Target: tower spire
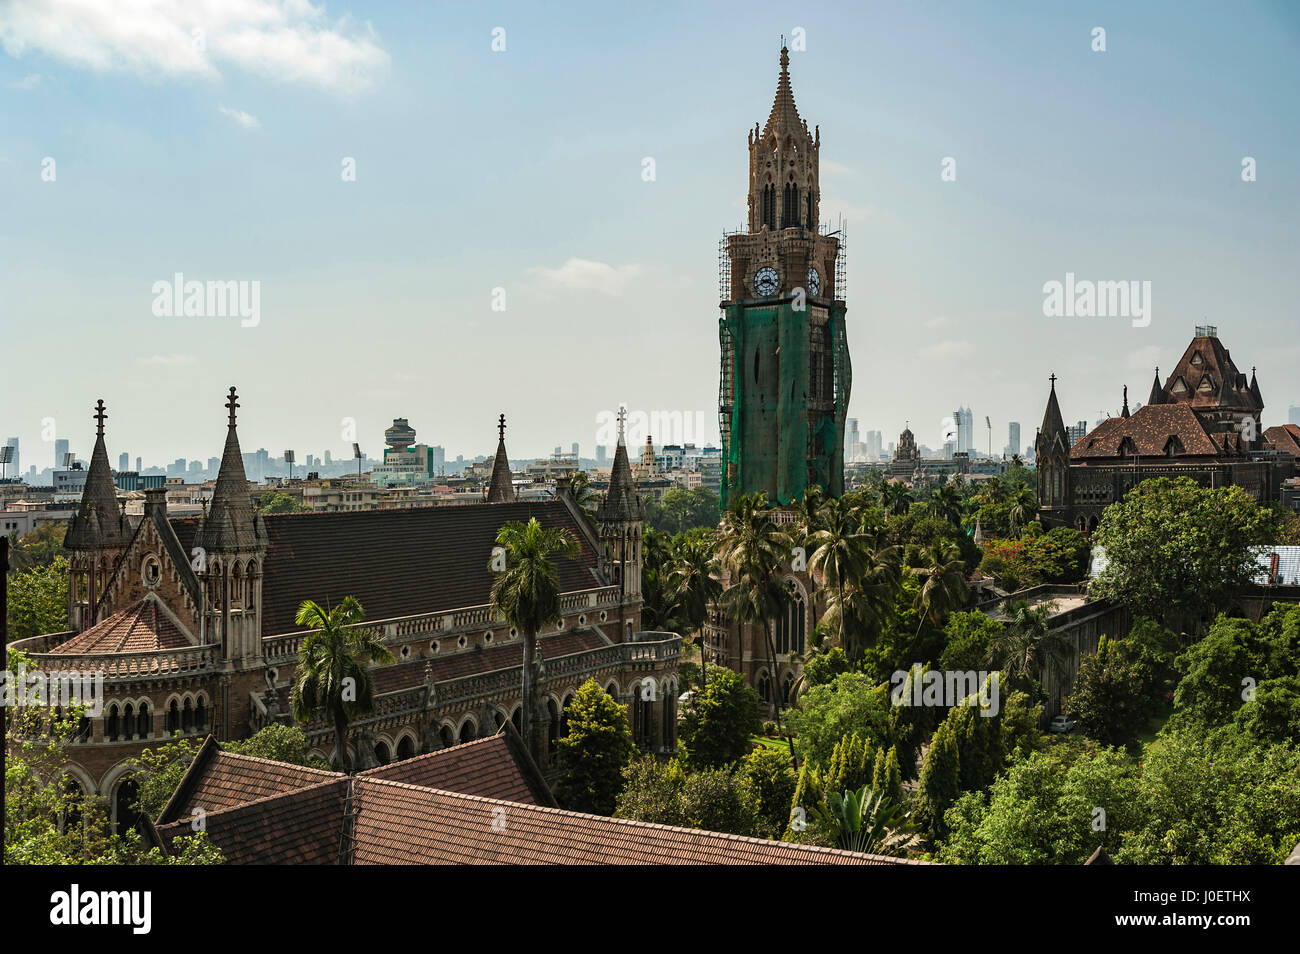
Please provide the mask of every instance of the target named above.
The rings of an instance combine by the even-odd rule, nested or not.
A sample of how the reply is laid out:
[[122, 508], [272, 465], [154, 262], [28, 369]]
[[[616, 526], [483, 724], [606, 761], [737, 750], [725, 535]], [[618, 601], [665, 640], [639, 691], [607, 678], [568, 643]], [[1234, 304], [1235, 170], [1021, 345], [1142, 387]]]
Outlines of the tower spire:
[[228, 410], [228, 431], [214, 491], [209, 508], [195, 539], [195, 545], [211, 551], [255, 549], [258, 545], [259, 532], [255, 526], [250, 495], [237, 433], [236, 410], [239, 406], [236, 388], [231, 386], [225, 406]]
[[68, 527], [65, 543], [69, 548], [107, 547], [125, 545], [129, 539], [129, 531], [117, 503], [117, 496], [104, 438], [104, 421], [107, 416], [103, 400], [99, 399], [95, 407], [96, 439], [79, 506]]
[[1126, 384], [1123, 388], [1123, 404], [1121, 414], [1122, 419], [1130, 417], [1130, 413], [1127, 398], [1127, 388]]
[[1157, 405], [1166, 403], [1165, 399], [1164, 390], [1160, 381], [1159, 369], [1157, 365], [1155, 369], [1155, 375], [1151, 392], [1147, 402], [1149, 404]]
[[486, 501], [490, 503], [515, 502], [515, 496], [507, 453], [504, 442], [505, 416], [501, 414], [498, 422], [499, 440], [490, 477]]

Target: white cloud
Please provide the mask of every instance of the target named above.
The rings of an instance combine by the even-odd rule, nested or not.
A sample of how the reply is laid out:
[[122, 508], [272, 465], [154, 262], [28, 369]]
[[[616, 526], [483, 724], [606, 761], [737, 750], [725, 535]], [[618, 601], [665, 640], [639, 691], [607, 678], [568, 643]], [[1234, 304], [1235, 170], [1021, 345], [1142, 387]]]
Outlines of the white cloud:
[[825, 173], [832, 175], [852, 175], [852, 169], [846, 165], [832, 160], [823, 159], [819, 163], [819, 171]]
[[76, 66], [103, 72], [127, 71], [151, 78], [185, 76], [218, 78], [221, 66], [228, 65], [278, 81], [310, 85], [345, 94], [367, 89], [390, 61], [369, 24], [359, 27], [347, 16], [330, 23], [323, 7], [301, 0], [10, 0], [0, 7], [0, 43], [11, 57], [18, 58], [33, 50]]
[[237, 109], [224, 106], [219, 106], [219, 111], [223, 114], [233, 119], [236, 123], [245, 128], [258, 128], [260, 124], [256, 117], [242, 110]]
[[41, 75], [38, 73], [29, 73], [23, 79], [11, 84], [11, 87], [27, 91], [34, 89], [38, 86], [41, 80]]
[[551, 269], [540, 267], [529, 269], [530, 273], [537, 275], [549, 282], [571, 290], [596, 291], [615, 296], [621, 295], [630, 281], [637, 277], [642, 271], [642, 266], [634, 264], [614, 266], [604, 263], [576, 258], [569, 258], [559, 268]]
[[194, 355], [175, 354], [153, 356], [137, 358], [138, 363], [146, 366], [171, 368], [187, 366], [195, 364], [197, 359]]
[[923, 358], [930, 360], [949, 360], [966, 357], [973, 352], [974, 346], [970, 341], [964, 340], [946, 339], [924, 347], [919, 350], [919, 355]]

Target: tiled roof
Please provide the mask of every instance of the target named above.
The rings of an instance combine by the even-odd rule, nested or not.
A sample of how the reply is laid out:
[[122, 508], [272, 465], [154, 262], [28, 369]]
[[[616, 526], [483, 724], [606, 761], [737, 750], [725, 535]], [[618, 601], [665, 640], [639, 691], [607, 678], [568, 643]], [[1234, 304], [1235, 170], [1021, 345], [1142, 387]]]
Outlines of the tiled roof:
[[1279, 450], [1283, 450], [1296, 457], [1300, 457], [1300, 425], [1292, 424], [1287, 424], [1268, 428], [1264, 432], [1264, 437], [1266, 441], [1272, 444]]
[[[308, 598], [330, 606], [353, 594], [361, 603], [369, 621], [488, 604], [493, 576], [487, 567], [497, 532], [504, 523], [537, 517], [544, 526], [568, 529], [580, 543], [576, 559], [558, 558], [557, 571], [562, 591], [584, 590], [600, 585], [595, 573], [596, 555], [588, 539], [562, 501], [446, 506], [334, 513], [268, 515], [263, 518], [269, 540], [263, 580], [262, 632], [265, 637], [300, 630], [294, 621], [299, 605]], [[174, 520], [173, 527], [182, 546], [188, 549], [196, 534], [193, 520]]]
[[145, 652], [187, 648], [196, 644], [189, 639], [171, 615], [151, 592], [139, 600], [50, 650], [53, 654], [96, 654]]
[[[1167, 378], [1163, 390], [1166, 402], [1174, 402], [1201, 408], [1220, 407], [1258, 411], [1262, 406], [1256, 401], [1246, 376], [1238, 370], [1228, 352], [1216, 336], [1196, 336], [1191, 342], [1171, 374]], [[1174, 390], [1181, 380], [1184, 390]], [[1194, 362], [1199, 354], [1199, 364]]]
[[[227, 864], [282, 864], [329, 865], [338, 863], [345, 800], [348, 780], [342, 776], [309, 786], [255, 800], [227, 809], [206, 813], [202, 820], [209, 838], [221, 849]], [[186, 817], [172, 823], [158, 826], [157, 833], [170, 849], [175, 838], [192, 834], [192, 819]]]
[[498, 734], [358, 773], [360, 777], [375, 778], [520, 803], [552, 805], [553, 799], [534, 763], [525, 754], [517, 735], [512, 725], [508, 724]]
[[698, 830], [671, 827], [604, 817], [437, 790], [372, 778], [358, 778], [355, 864], [885, 864], [914, 864], [905, 860]]
[[253, 801], [316, 785], [322, 782], [347, 777], [339, 773], [223, 751], [214, 745], [212, 751], [196, 761], [189, 784], [177, 789], [182, 797], [169, 803], [159, 820], [163, 824], [190, 817], [195, 808], [211, 814]]
[[[1176, 457], [1199, 456], [1222, 456], [1225, 452], [1224, 447], [1207, 433], [1196, 414], [1188, 404], [1144, 405], [1128, 418], [1109, 418], [1073, 444], [1070, 454], [1072, 460], [1108, 458], [1123, 458], [1119, 447], [1126, 437], [1132, 440], [1139, 455], [1146, 457], [1165, 457], [1170, 437], [1177, 437], [1182, 446]], [[1230, 434], [1229, 447], [1236, 453], [1238, 435]]]
[[[414, 687], [424, 682], [426, 664], [429, 666], [435, 683], [475, 674], [522, 666], [523, 640], [517, 640], [511, 643], [480, 650], [458, 652], [386, 666], [374, 668], [373, 673], [376, 693], [386, 693]], [[578, 630], [538, 638], [538, 645], [543, 661], [610, 645], [599, 633], [592, 630]]]

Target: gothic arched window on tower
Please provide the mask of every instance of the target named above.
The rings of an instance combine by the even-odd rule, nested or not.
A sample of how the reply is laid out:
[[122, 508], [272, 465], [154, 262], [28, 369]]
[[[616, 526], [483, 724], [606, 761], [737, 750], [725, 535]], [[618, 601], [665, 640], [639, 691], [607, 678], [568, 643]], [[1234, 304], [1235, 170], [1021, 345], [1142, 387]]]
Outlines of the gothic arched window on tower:
[[798, 187], [792, 181], [784, 186], [781, 228], [795, 227], [799, 225], [799, 208]]
[[769, 183], [763, 188], [762, 197], [761, 225], [765, 225], [770, 229], [776, 230], [776, 196], [774, 184]]

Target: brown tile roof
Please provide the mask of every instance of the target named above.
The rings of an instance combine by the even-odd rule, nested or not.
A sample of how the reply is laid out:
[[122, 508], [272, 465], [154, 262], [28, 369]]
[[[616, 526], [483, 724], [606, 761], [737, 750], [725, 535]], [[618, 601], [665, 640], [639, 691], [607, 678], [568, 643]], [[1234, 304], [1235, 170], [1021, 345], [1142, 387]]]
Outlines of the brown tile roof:
[[[492, 579], [488, 563], [498, 530], [504, 523], [536, 517], [544, 526], [568, 529], [578, 541], [580, 551], [575, 559], [559, 558], [557, 570], [562, 591], [577, 591], [600, 585], [595, 573], [596, 556], [589, 539], [562, 501], [532, 501], [334, 513], [266, 515], [264, 521], [269, 540], [263, 580], [262, 634], [266, 637], [301, 629], [294, 621], [299, 605], [308, 598], [329, 606], [352, 594], [361, 602], [369, 621], [488, 604]], [[187, 553], [195, 536], [194, 521], [177, 519], [171, 523]]]
[[[1252, 393], [1248, 378], [1237, 369], [1228, 351], [1216, 336], [1196, 336], [1191, 342], [1171, 374], [1167, 378], [1163, 390], [1166, 401], [1198, 407], [1225, 407], [1257, 411], [1263, 409]], [[1178, 382], [1182, 383], [1184, 390], [1175, 391]], [[1200, 364], [1192, 363], [1199, 354]]]
[[718, 833], [609, 818], [431, 789], [375, 778], [357, 778], [356, 786], [355, 864], [915, 864], [904, 860]]
[[[374, 668], [375, 693], [386, 693], [412, 688], [424, 682], [426, 664], [430, 667], [435, 683], [475, 674], [522, 666], [523, 640], [516, 640], [511, 643], [480, 650], [470, 650]], [[610, 645], [599, 633], [593, 630], [578, 630], [538, 638], [538, 647], [544, 661]]]
[[[1189, 404], [1145, 405], [1127, 418], [1109, 418], [1072, 445], [1070, 459], [1122, 458], [1119, 449], [1125, 438], [1130, 438], [1142, 457], [1164, 457], [1169, 439], [1176, 436], [1183, 446], [1176, 456], [1222, 456], [1226, 451], [1205, 430], [1196, 414]], [[1229, 435], [1229, 445], [1235, 450], [1235, 435]]]
[[513, 726], [508, 723], [498, 735], [454, 746], [359, 773], [359, 777], [375, 778], [526, 804], [554, 805], [554, 801], [536, 765], [526, 755]]
[[[220, 848], [228, 864], [283, 864], [330, 865], [338, 862], [344, 808], [348, 779], [343, 776], [309, 786], [251, 801], [234, 807], [207, 813], [203, 818], [205, 829], [212, 842]], [[170, 851], [176, 838], [192, 834], [191, 819], [186, 817], [171, 823], [157, 826], [157, 832]]]
[[150, 594], [50, 650], [54, 654], [94, 654], [144, 652], [187, 648], [195, 645], [154, 595]]
[[1292, 424], [1287, 424], [1268, 428], [1264, 432], [1264, 439], [1279, 450], [1283, 450], [1296, 457], [1300, 457], [1300, 425]]
[[159, 817], [164, 824], [179, 819], [188, 819], [196, 807], [210, 814], [260, 799], [300, 789], [345, 776], [340, 773], [222, 751], [218, 749], [203, 764], [189, 789], [177, 804], [168, 804], [166, 814]]

